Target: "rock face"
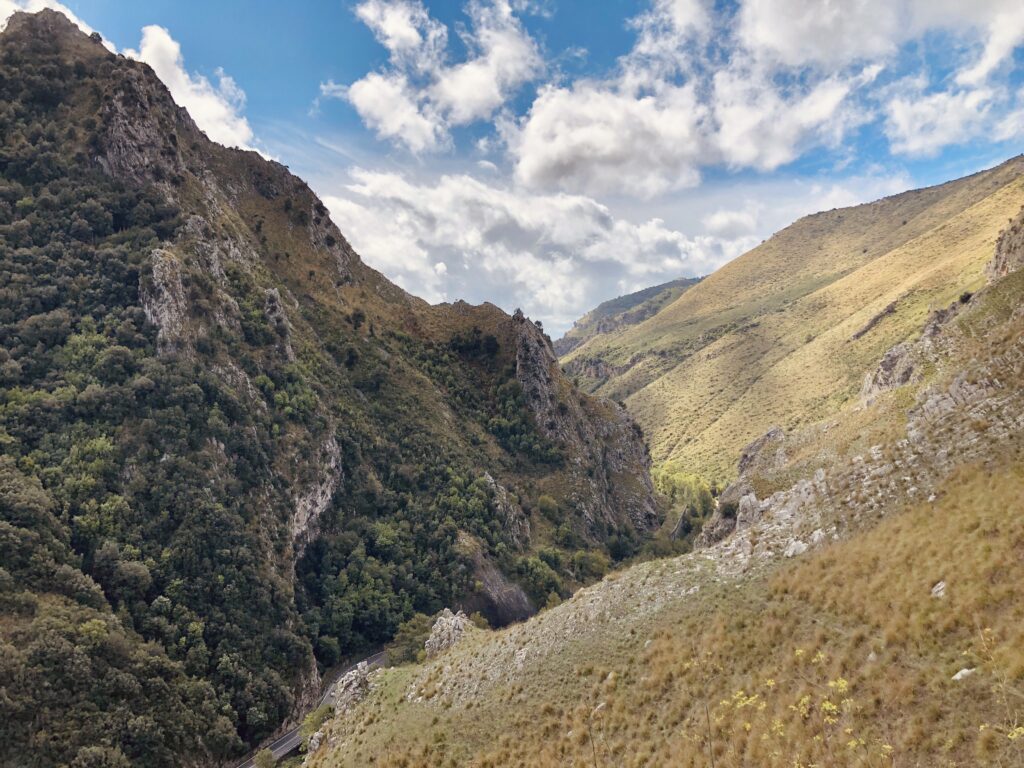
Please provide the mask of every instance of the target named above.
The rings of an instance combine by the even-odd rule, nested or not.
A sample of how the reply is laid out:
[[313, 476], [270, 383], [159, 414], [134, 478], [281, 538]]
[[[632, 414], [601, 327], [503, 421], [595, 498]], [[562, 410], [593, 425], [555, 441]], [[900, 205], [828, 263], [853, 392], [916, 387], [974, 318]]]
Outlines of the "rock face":
[[986, 267], [986, 275], [990, 282], [994, 281], [1024, 266], [1024, 206], [1016, 218], [1011, 221], [1007, 227], [1001, 234], [997, 242], [994, 258]]
[[342, 477], [340, 448], [334, 435], [330, 434], [319, 450], [317, 459], [311, 467], [318, 475], [307, 487], [296, 494], [294, 511], [291, 522], [292, 538], [299, 558], [309, 543], [317, 534], [317, 522], [330, 503], [333, 495]]
[[332, 705], [336, 713], [343, 713], [360, 701], [370, 689], [369, 676], [373, 668], [365, 661], [358, 664], [356, 668], [343, 675], [333, 686], [328, 700]]
[[900, 343], [887, 351], [876, 370], [866, 375], [859, 397], [862, 407], [866, 407], [872, 404], [879, 394], [896, 388], [910, 382], [915, 373], [915, 368], [911, 353], [911, 346], [907, 343]]
[[785, 463], [786, 459], [783, 443], [785, 435], [782, 429], [776, 426], [771, 428], [763, 435], [746, 446], [741, 453], [738, 465], [738, 471], [741, 475], [745, 473], [763, 456], [767, 454], [769, 447], [775, 448], [775, 452], [772, 459], [775, 465], [780, 466]]
[[460, 611], [454, 615], [450, 609], [445, 608], [436, 620], [432, 628], [431, 633], [424, 646], [428, 660], [434, 658], [459, 642], [465, 635], [473, 629], [473, 625], [464, 612]]
[[529, 519], [522, 508], [505, 487], [496, 482], [489, 473], [485, 473], [484, 478], [493, 492], [492, 508], [510, 539], [519, 550], [523, 550], [530, 544], [530, 526]]
[[527, 619], [537, 611], [522, 587], [508, 579], [496, 565], [485, 555], [482, 543], [463, 531], [459, 537], [458, 546], [469, 558], [473, 565], [473, 580], [479, 584], [479, 589], [459, 602], [466, 612], [478, 611], [487, 618], [491, 626], [499, 627]]
[[[559, 372], [558, 362], [550, 342], [537, 326], [517, 310], [513, 317], [516, 351], [516, 377], [539, 429], [544, 436], [565, 447], [569, 455], [575, 457], [574, 475], [581, 489], [572, 500], [592, 528], [604, 523], [621, 524], [628, 523], [640, 531], [651, 531], [658, 523], [658, 511], [649, 472], [651, 461], [639, 428], [622, 407], [610, 402], [593, 400], [574, 392]], [[598, 471], [587, 472], [587, 466]]]
[[181, 277], [181, 265], [174, 253], [164, 249], [155, 249], [151, 254], [152, 273], [149, 281], [142, 283], [140, 293], [142, 304], [147, 320], [159, 328], [157, 339], [158, 349], [163, 354], [175, 352], [188, 342], [187, 336], [188, 308]]

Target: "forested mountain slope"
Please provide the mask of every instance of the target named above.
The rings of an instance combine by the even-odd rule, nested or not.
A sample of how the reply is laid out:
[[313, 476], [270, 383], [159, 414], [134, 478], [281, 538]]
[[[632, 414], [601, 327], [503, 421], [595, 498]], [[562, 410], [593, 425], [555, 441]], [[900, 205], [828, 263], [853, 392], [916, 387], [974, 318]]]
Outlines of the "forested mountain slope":
[[361, 262], [308, 187], [279, 164], [210, 143], [146, 65], [112, 54], [53, 11], [14, 15], [0, 37], [0, 739], [0, 766], [211, 765], [244, 753], [319, 696], [319, 668], [386, 642], [407, 617], [453, 604], [484, 612], [495, 624], [522, 618], [546, 601], [604, 573], [611, 559], [628, 556], [658, 520], [643, 441], [621, 406], [577, 392], [560, 371], [548, 339], [525, 317], [460, 303], [433, 307], [407, 294]]
[[929, 312], [980, 286], [998, 234], [1024, 201], [1024, 159], [1017, 157], [991, 170], [935, 187], [908, 192], [865, 205], [819, 213], [800, 220], [693, 286], [667, 307], [640, 324], [591, 339], [562, 358], [565, 369], [591, 391], [624, 400], [647, 434], [655, 463], [712, 480], [731, 478], [742, 447], [774, 425], [789, 431], [855, 404], [864, 373], [885, 350], [918, 332]]

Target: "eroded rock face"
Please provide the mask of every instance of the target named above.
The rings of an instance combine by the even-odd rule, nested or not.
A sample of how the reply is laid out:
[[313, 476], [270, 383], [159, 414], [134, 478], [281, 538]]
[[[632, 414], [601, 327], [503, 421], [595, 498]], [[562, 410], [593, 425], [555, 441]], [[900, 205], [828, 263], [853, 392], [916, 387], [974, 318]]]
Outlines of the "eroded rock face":
[[860, 401], [863, 408], [872, 404], [879, 394], [909, 383], [915, 375], [915, 365], [912, 355], [912, 348], [910, 344], [904, 342], [896, 345], [886, 352], [876, 370], [866, 374], [860, 393]]
[[520, 505], [503, 485], [497, 483], [489, 473], [485, 473], [484, 478], [493, 492], [492, 508], [505, 531], [514, 545], [520, 550], [524, 550], [530, 543], [530, 526], [528, 517]]
[[265, 290], [264, 311], [279, 340], [279, 348], [287, 360], [292, 362], [296, 359], [291, 343], [291, 325], [284, 307], [279, 290], [275, 288]]
[[320, 447], [317, 460], [313, 466], [319, 474], [307, 487], [296, 495], [294, 511], [291, 522], [292, 537], [294, 542], [297, 560], [301, 556], [307, 546], [315, 537], [318, 531], [317, 524], [320, 516], [327, 508], [336, 489], [342, 478], [341, 454], [340, 447], [332, 432]]
[[123, 67], [117, 90], [104, 103], [101, 113], [102, 124], [106, 126], [105, 135], [97, 161], [111, 175], [137, 183], [170, 181], [184, 170], [185, 164], [179, 145], [190, 140], [190, 136], [200, 136], [200, 131], [186, 111], [176, 106], [166, 91], [153, 87], [152, 76], [147, 74], [148, 66], [136, 62], [131, 68]]
[[329, 701], [333, 706], [336, 713], [344, 713], [361, 700], [369, 690], [370, 686], [369, 678], [372, 668], [366, 661], [360, 663], [353, 669], [341, 677], [334, 685], [329, 696]]
[[455, 645], [469, 632], [473, 629], [473, 624], [463, 611], [453, 614], [450, 609], [445, 608], [436, 620], [424, 647], [428, 659], [433, 658]]
[[1009, 224], [999, 237], [993, 258], [986, 267], [986, 275], [990, 282], [994, 281], [1024, 266], [1024, 206], [1021, 211]]
[[765, 434], [748, 444], [742, 451], [738, 464], [738, 473], [743, 475], [763, 456], [767, 454], [769, 447], [774, 448], [775, 452], [773, 459], [775, 465], [780, 466], [785, 464], [786, 458], [784, 448], [782, 444], [785, 436], [781, 427], [773, 426]]
[[[599, 523], [630, 524], [639, 531], [650, 531], [657, 525], [659, 514], [649, 473], [651, 462], [639, 428], [622, 407], [614, 403], [578, 396], [561, 375], [557, 359], [549, 341], [536, 325], [518, 310], [513, 317], [516, 351], [516, 377], [522, 388], [525, 400], [541, 433], [564, 448], [573, 461], [572, 470], [580, 490], [570, 499], [581, 512], [590, 526], [595, 529]], [[586, 464], [599, 469], [588, 474], [585, 469]]]
[[188, 342], [188, 308], [181, 277], [181, 265], [175, 254], [168, 250], [157, 248], [151, 254], [152, 272], [148, 281], [144, 280], [140, 287], [141, 301], [147, 320], [158, 328], [157, 347], [161, 354], [177, 351], [182, 345]]
[[473, 564], [473, 578], [479, 585], [479, 589], [461, 601], [462, 607], [469, 612], [478, 611], [486, 617], [492, 626], [499, 627], [527, 619], [537, 611], [523, 589], [517, 584], [506, 577], [493, 561], [486, 556], [481, 542], [466, 532], [459, 532], [458, 548], [469, 557]]

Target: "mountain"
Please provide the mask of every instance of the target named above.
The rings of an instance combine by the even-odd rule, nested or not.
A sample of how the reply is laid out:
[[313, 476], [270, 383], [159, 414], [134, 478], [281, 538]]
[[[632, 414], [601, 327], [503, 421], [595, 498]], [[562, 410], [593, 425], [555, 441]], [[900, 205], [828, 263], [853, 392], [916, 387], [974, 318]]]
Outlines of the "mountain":
[[0, 765], [167, 766], [223, 764], [270, 736], [318, 701], [321, 671], [390, 640], [404, 621], [449, 605], [483, 613], [493, 625], [518, 620], [603, 574], [613, 560], [631, 555], [660, 521], [640, 432], [620, 405], [578, 392], [559, 369], [550, 341], [528, 318], [487, 305], [427, 305], [362, 263], [312, 191], [280, 164], [211, 143], [146, 65], [111, 53], [56, 12], [15, 13], [0, 37], [0, 706]]
[[929, 312], [981, 287], [998, 233], [1018, 211], [1024, 189], [1024, 159], [1018, 157], [990, 170], [931, 188], [912, 191], [856, 207], [832, 210], [805, 217], [701, 281], [646, 321], [590, 339], [561, 358], [564, 367], [586, 390], [624, 401], [647, 435], [655, 464], [672, 472], [686, 472], [708, 480], [731, 481], [742, 447], [776, 425], [787, 432], [857, 404], [864, 373], [887, 349], [918, 334]]
[[[862, 370], [863, 401], [795, 430], [770, 429], [746, 447], [694, 553], [633, 565], [525, 622], [493, 633], [443, 615], [434, 625], [424, 661], [374, 672], [313, 738], [307, 766], [648, 766], [1006, 766], [1023, 764], [1024, 621], [1019, 589], [1024, 577], [1024, 469], [1024, 194], [1016, 194], [1014, 218], [978, 265], [993, 282], [975, 282], [973, 256], [966, 276], [977, 291], [939, 307], [919, 322], [911, 338], [886, 350]], [[956, 215], [948, 237], [963, 237], [963, 249], [979, 248], [976, 216]], [[980, 184], [1004, 191], [1010, 165], [958, 186], [963, 194]], [[951, 238], [930, 262], [941, 274], [959, 243]], [[714, 274], [682, 297], [716, 283]], [[906, 266], [904, 249], [886, 257]], [[934, 201], [950, 190], [923, 192]]]
[[554, 350], [560, 357], [566, 355], [574, 349], [584, 344], [597, 335], [606, 334], [627, 326], [635, 325], [652, 316], [679, 297], [683, 292], [697, 283], [701, 278], [682, 278], [648, 288], [603, 302], [574, 323], [572, 328], [553, 344]]

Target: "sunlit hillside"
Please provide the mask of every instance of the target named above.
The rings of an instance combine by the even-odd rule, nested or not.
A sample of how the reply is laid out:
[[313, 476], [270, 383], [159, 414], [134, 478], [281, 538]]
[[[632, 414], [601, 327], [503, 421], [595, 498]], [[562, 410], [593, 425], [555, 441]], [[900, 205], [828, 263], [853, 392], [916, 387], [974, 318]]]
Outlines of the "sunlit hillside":
[[936, 187], [909, 192], [855, 208], [833, 210], [804, 218], [702, 281], [652, 318], [617, 333], [597, 336], [562, 359], [565, 367], [593, 391], [624, 400], [646, 432], [655, 460], [710, 478], [732, 477], [741, 447], [777, 424], [787, 431], [829, 415], [856, 399], [866, 368], [890, 347], [918, 331], [929, 311], [979, 287], [997, 235], [1024, 202], [1024, 159], [1016, 158], [992, 170]]

